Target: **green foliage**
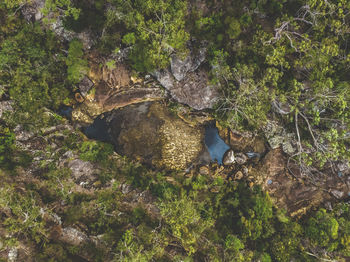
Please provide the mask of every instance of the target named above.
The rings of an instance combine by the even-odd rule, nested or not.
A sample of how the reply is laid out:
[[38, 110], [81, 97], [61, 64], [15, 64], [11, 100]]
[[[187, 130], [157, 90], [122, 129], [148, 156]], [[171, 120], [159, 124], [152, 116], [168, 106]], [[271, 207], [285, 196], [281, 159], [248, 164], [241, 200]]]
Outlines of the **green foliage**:
[[179, 196], [172, 194], [166, 195], [164, 200], [159, 204], [162, 216], [164, 217], [165, 221], [170, 227], [171, 232], [174, 237], [181, 241], [182, 245], [188, 253], [190, 255], [196, 252], [197, 248], [198, 250], [199, 241], [204, 231], [209, 230], [212, 226], [214, 221], [208, 217], [203, 217], [202, 213], [205, 213], [205, 208], [203, 204], [194, 200], [192, 197], [188, 196], [184, 192]]
[[238, 20], [233, 17], [226, 17], [224, 21], [224, 23], [227, 27], [226, 32], [230, 39], [234, 39], [238, 37], [239, 36], [241, 32], [240, 23]]
[[18, 8], [20, 6], [25, 4], [29, 2], [29, 4], [31, 0], [4, 0], [1, 4], [0, 2], [0, 6], [4, 5], [6, 8], [11, 9]]
[[9, 37], [1, 43], [0, 58], [0, 83], [8, 88], [10, 96], [15, 102], [16, 109], [14, 115], [11, 120], [26, 126], [38, 126], [43, 125], [49, 121], [50, 115], [45, 114], [46, 108], [57, 109], [64, 99], [68, 95], [68, 91], [65, 86], [64, 77], [65, 73], [64, 64], [64, 58], [60, 52], [60, 44], [56, 39], [52, 33], [43, 31], [39, 25], [24, 25], [22, 29], [16, 34]]
[[175, 52], [182, 54], [186, 53], [186, 42], [189, 38], [188, 34], [185, 30], [185, 18], [187, 6], [187, 1], [171, 0], [166, 0], [156, 1], [152, 0], [144, 1], [133, 1], [109, 0], [118, 11], [113, 13], [114, 17], [109, 19], [117, 22], [121, 22], [125, 25], [127, 32], [123, 37], [123, 43], [129, 45], [133, 45], [130, 56], [134, 68], [139, 71], [143, 72], [166, 67], [169, 63], [171, 53]]
[[111, 144], [95, 141], [86, 141], [81, 144], [79, 149], [80, 153], [80, 157], [82, 160], [96, 162], [105, 163], [108, 161], [108, 157], [114, 152], [113, 147]]
[[306, 230], [306, 234], [310, 239], [313, 245], [314, 245], [326, 248], [329, 251], [335, 251], [335, 250], [344, 252], [344, 255], [348, 255], [350, 252], [349, 247], [350, 239], [350, 235], [349, 208], [349, 207], [345, 205], [336, 211], [342, 212], [342, 215], [337, 215], [336, 212], [330, 213], [323, 209], [320, 209], [315, 215], [308, 220]]
[[5, 226], [9, 234], [6, 240], [9, 244], [14, 242], [18, 238], [22, 237], [33, 240], [37, 243], [41, 242], [42, 240], [46, 238], [46, 234], [45, 223], [42, 216], [41, 208], [39, 204], [36, 200], [36, 195], [29, 191], [27, 192], [20, 192], [12, 186], [7, 184], [3, 184], [0, 189], [0, 208], [8, 208], [11, 210], [12, 216], [6, 217], [6, 216], [1, 218], [1, 224]]
[[75, 20], [78, 19], [80, 13], [80, 9], [74, 7], [73, 1], [69, 0], [45, 0], [45, 4], [43, 9], [42, 10], [43, 14], [46, 16], [51, 12], [52, 12], [58, 16], [62, 11], [64, 16], [72, 16]]
[[66, 60], [66, 64], [68, 67], [67, 72], [68, 74], [67, 79], [72, 83], [78, 83], [88, 71], [88, 64], [87, 60], [83, 58], [84, 53], [83, 50], [83, 45], [79, 40], [75, 39], [70, 42], [68, 51], [68, 55]]
[[0, 167], [9, 167], [9, 166], [13, 160], [12, 159], [14, 153], [15, 147], [15, 134], [8, 129], [10, 128], [4, 128], [0, 126]]
[[[72, 1], [69, 7], [65, 9], [65, 16], [63, 20], [63, 24], [66, 29], [79, 33], [85, 30], [91, 30], [94, 32], [100, 32], [101, 28], [103, 28], [106, 19], [104, 5], [106, 1], [104, 0], [97, 0], [93, 1], [85, 0], [78, 1]], [[66, 12], [70, 9], [75, 11]]]

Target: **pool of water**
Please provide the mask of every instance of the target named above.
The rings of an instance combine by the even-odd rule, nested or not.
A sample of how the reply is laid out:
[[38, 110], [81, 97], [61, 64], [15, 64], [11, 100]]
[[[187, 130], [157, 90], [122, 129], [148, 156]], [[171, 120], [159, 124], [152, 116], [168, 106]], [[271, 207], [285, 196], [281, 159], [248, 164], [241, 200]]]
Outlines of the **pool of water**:
[[68, 106], [61, 106], [58, 110], [58, 114], [65, 117], [69, 119], [71, 119], [72, 115], [73, 108]]
[[214, 126], [207, 126], [205, 129], [205, 144], [209, 152], [212, 161], [216, 161], [219, 163], [217, 164], [222, 164], [223, 156], [226, 151], [230, 148], [219, 135], [218, 129]]
[[82, 131], [84, 132], [84, 133], [88, 138], [98, 140], [104, 142], [111, 142], [111, 140], [110, 136], [108, 132], [108, 126], [102, 114], [101, 116], [97, 117], [92, 124], [86, 127], [84, 127]]

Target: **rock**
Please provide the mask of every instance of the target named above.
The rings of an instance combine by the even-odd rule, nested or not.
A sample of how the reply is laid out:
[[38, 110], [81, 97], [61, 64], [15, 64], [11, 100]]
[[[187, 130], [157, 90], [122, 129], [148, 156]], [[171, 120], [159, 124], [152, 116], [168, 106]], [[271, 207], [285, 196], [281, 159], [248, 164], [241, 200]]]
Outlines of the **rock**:
[[188, 72], [192, 72], [196, 70], [204, 61], [206, 57], [207, 49], [203, 47], [201, 48], [200, 48], [196, 55], [194, 52], [190, 52], [190, 54], [183, 60], [178, 57], [179, 56], [173, 55], [171, 58], [171, 72], [177, 81], [179, 81], [183, 80]]
[[172, 114], [163, 104], [155, 102], [148, 102], [135, 105], [131, 105], [105, 114], [108, 125], [109, 134], [116, 149], [117, 153], [128, 156], [159, 168], [176, 169], [185, 169], [197, 161], [199, 156], [205, 148], [204, 143], [204, 128], [194, 128]]
[[199, 173], [202, 175], [209, 175], [210, 171], [208, 167], [206, 166], [201, 166], [199, 170]]
[[234, 178], [235, 180], [239, 180], [243, 178], [243, 173], [240, 171], [239, 171], [235, 174]]
[[344, 192], [334, 189], [331, 189], [330, 192], [334, 197], [338, 199], [342, 199], [344, 195]]
[[15, 110], [13, 108], [13, 101], [9, 100], [10, 101], [0, 101], [0, 120], [3, 117], [5, 112], [11, 111]]
[[34, 133], [29, 131], [24, 130], [22, 126], [20, 125], [19, 125], [15, 127], [14, 132], [16, 136], [16, 140], [20, 142], [26, 141], [30, 139], [34, 136]]
[[82, 96], [86, 97], [93, 86], [95, 84], [86, 76], [80, 81], [79, 86], [79, 90], [82, 95]]
[[98, 58], [92, 57], [91, 68], [89, 74], [89, 78], [95, 85], [93, 94], [85, 95], [85, 101], [74, 109], [72, 113], [72, 120], [83, 123], [92, 123], [95, 118], [102, 113], [106, 112], [133, 104], [148, 101], [154, 101], [164, 99], [166, 95], [163, 89], [152, 80], [139, 79], [142, 83], [137, 82], [132, 84], [131, 77], [131, 72], [125, 64], [121, 63], [117, 63], [116, 68], [112, 69], [107, 68], [107, 66], [99, 67], [97, 62], [104, 63], [106, 62]]
[[235, 158], [234, 151], [232, 149], [228, 149], [230, 150], [226, 151], [223, 157], [223, 164], [226, 165], [231, 165], [236, 162], [234, 161], [236, 160]]
[[265, 127], [264, 132], [268, 142], [272, 149], [275, 149], [281, 146], [284, 152], [290, 155], [294, 153], [296, 150], [296, 141], [295, 137], [293, 133], [287, 133], [284, 128], [280, 126], [277, 122], [273, 121], [269, 121]]
[[75, 159], [73, 160], [68, 162], [68, 168], [72, 171], [72, 175], [76, 183], [81, 183], [85, 184], [87, 183], [94, 182], [96, 179], [93, 175], [95, 171], [93, 166], [90, 162], [84, 161], [80, 159]]
[[155, 71], [153, 74], [155, 77], [164, 88], [170, 91], [174, 86], [175, 82], [175, 80], [170, 71], [171, 70], [166, 69], [164, 70]]
[[247, 155], [246, 155], [243, 153], [237, 153], [236, 156], [236, 160], [237, 164], [242, 165], [246, 163], [248, 159]]
[[24, 5], [21, 10], [21, 12], [24, 18], [29, 22], [34, 21], [38, 21], [42, 19], [43, 17], [41, 10], [44, 6], [45, 4], [45, 0], [33, 0], [28, 4]]
[[342, 175], [349, 175], [350, 173], [350, 167], [348, 162], [346, 161], [342, 162], [341, 162], [337, 164], [337, 169], [338, 167], [339, 173], [340, 171]]
[[165, 89], [168, 90], [172, 98], [179, 102], [187, 105], [197, 110], [202, 110], [208, 108], [212, 108], [219, 98], [219, 94], [218, 87], [210, 85], [207, 71], [200, 65], [205, 61], [206, 48], [200, 48], [197, 54], [192, 50], [189, 56], [184, 59], [181, 59], [176, 56], [172, 56], [170, 68], [157, 71], [152, 73], [154, 76]]
[[62, 19], [57, 19], [52, 23], [50, 25], [51, 30], [57, 35], [57, 36], [62, 38], [67, 41], [70, 41], [77, 37], [77, 34], [64, 28]]
[[13, 247], [13, 248], [10, 249], [8, 253], [8, 260], [9, 262], [13, 262], [17, 260], [18, 254], [18, 249]]
[[201, 110], [209, 108], [212, 108], [217, 101], [219, 96], [218, 86], [213, 86], [208, 84], [209, 79], [207, 72], [203, 69], [199, 69], [194, 72], [188, 73], [184, 79], [180, 81], [176, 81], [176, 80], [168, 69], [159, 72], [153, 73], [157, 79], [169, 92], [172, 98], [179, 102], [187, 105], [197, 110]]
[[87, 235], [80, 231], [74, 228], [70, 227], [65, 227], [67, 228], [62, 228], [61, 233], [61, 237], [60, 235], [59, 240], [63, 242], [71, 245], [78, 246], [88, 241], [88, 239]]

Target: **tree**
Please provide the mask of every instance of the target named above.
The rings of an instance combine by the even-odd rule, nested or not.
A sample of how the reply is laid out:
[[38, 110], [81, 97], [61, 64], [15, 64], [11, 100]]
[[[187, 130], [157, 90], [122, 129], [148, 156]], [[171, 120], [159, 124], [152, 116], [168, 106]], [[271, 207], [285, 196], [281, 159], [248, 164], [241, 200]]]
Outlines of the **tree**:
[[68, 56], [66, 60], [66, 64], [68, 67], [67, 71], [68, 73], [67, 79], [71, 82], [74, 83], [78, 83], [88, 71], [88, 64], [87, 60], [83, 58], [84, 53], [83, 50], [83, 45], [79, 40], [75, 39], [70, 42], [68, 52]]
[[110, 16], [115, 17], [118, 22], [122, 22], [125, 26], [128, 32], [123, 36], [123, 42], [132, 46], [130, 58], [135, 69], [142, 72], [151, 71], [155, 69], [164, 68], [170, 63], [170, 54], [175, 52], [183, 56], [186, 52], [186, 43], [189, 38], [188, 34], [185, 30], [185, 18], [187, 6], [187, 1], [171, 0], [166, 0], [156, 1], [152, 0], [142, 1], [132, 1], [110, 0], [116, 10], [110, 12]]
[[52, 32], [43, 31], [38, 24], [32, 25], [24, 25], [22, 29], [14, 35], [9, 37], [1, 43], [0, 56], [0, 84], [4, 86], [9, 92], [10, 96], [15, 102], [16, 109], [11, 121], [16, 122], [28, 127], [29, 126], [42, 125], [50, 119], [49, 115], [45, 113], [46, 108], [56, 109], [68, 95], [68, 91], [66, 87], [65, 76], [64, 57], [60, 49], [60, 44], [55, 37]]
[[162, 202], [158, 203], [160, 208], [162, 216], [167, 224], [169, 225], [172, 234], [175, 238], [179, 240], [184, 248], [188, 253], [190, 255], [196, 252], [199, 244], [199, 241], [204, 231], [205, 231], [212, 227], [214, 221], [209, 217], [203, 218], [201, 214], [205, 212], [203, 205], [200, 203], [195, 201], [192, 197], [188, 196], [183, 192], [179, 197], [174, 194], [167, 194]]

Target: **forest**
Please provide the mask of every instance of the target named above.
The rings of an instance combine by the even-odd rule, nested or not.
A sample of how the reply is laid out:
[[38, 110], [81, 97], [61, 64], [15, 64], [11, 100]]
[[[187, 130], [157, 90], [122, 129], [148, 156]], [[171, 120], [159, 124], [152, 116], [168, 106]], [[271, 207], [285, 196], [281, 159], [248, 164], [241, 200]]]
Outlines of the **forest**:
[[153, 261], [254, 261], [258, 262], [281, 261], [350, 261], [350, 46], [350, 0], [12, 0], [0, 0], [0, 261], [61, 261], [65, 262], [120, 261], [140, 262]]

